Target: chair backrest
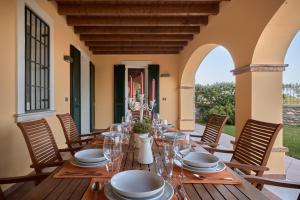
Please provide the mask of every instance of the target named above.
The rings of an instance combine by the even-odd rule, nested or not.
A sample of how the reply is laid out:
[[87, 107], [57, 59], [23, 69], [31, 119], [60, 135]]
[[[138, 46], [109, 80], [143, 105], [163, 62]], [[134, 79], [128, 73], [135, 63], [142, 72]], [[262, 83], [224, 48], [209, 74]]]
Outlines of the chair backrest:
[[[282, 127], [282, 124], [278, 124], [270, 123], [249, 119], [243, 128], [241, 133], [239, 137], [232, 157], [232, 161], [236, 161], [242, 164], [247, 164], [259, 166], [266, 166], [274, 143], [277, 136], [279, 132]], [[256, 176], [263, 176], [263, 171], [256, 171]], [[252, 172], [245, 170], [240, 170], [246, 174], [250, 174]]]
[[203, 142], [214, 143], [218, 144], [223, 128], [226, 123], [228, 119], [228, 116], [218, 115], [216, 114], [212, 114], [209, 118], [202, 136], [201, 141]]
[[81, 139], [80, 137], [80, 133], [79, 133], [75, 122], [72, 117], [69, 113], [65, 113], [67, 114], [57, 114], [57, 116], [60, 122], [63, 129], [64, 134], [65, 136], [66, 142], [69, 148], [72, 148], [71, 142], [75, 141], [79, 141]]
[[[46, 120], [45, 119], [41, 119], [39, 120], [32, 121], [26, 122], [21, 122], [17, 123], [18, 126], [21, 130], [25, 139], [31, 158], [33, 164], [37, 164], [46, 163], [57, 161], [62, 161], [62, 158], [60, 154], [52, 132]], [[38, 172], [41, 172], [41, 170], [36, 168], [34, 169]]]

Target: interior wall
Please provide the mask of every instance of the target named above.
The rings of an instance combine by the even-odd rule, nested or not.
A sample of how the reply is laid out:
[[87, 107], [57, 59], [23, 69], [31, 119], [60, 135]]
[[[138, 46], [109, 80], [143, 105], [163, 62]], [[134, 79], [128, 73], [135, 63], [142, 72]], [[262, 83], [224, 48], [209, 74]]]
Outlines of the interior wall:
[[[0, 177], [24, 175], [32, 171], [29, 167], [31, 161], [24, 139], [15, 122], [16, 104], [16, 72], [17, 68], [16, 63], [16, 34], [17, 6], [16, 2], [21, 0], [7, 0], [5, 1], [0, 1], [0, 25], [3, 29], [1, 33], [0, 42], [0, 69], [2, 73], [0, 73], [0, 90], [3, 95], [0, 100], [0, 109], [2, 114], [0, 116], [0, 155], [1, 159], [0, 166]], [[42, 0], [36, 0], [40, 7], [50, 15], [54, 22], [54, 64], [55, 102], [55, 107], [56, 113], [63, 113], [70, 112], [70, 106], [69, 101], [65, 102], [65, 97], [70, 98], [70, 86], [69, 82], [70, 64], [63, 60], [63, 55], [69, 55], [70, 45], [72, 44], [86, 52], [89, 56], [91, 55], [89, 51], [74, 33], [72, 28], [68, 27], [66, 23], [65, 18], [57, 14], [56, 6], [53, 2]], [[47, 118], [54, 135], [55, 139], [59, 147], [65, 147], [65, 141], [62, 130], [58, 120], [55, 116]]]
[[[96, 77], [95, 84], [95, 96], [96, 100], [95, 104], [96, 128], [105, 128], [109, 126], [113, 121], [113, 74], [114, 64], [119, 64], [123, 61], [150, 61], [154, 64], [160, 64], [160, 73], [169, 73], [171, 77], [160, 77], [160, 116], [164, 119], [168, 119], [171, 123], [176, 124], [178, 123], [178, 67], [179, 69], [178, 60], [178, 55], [98, 55], [94, 56], [95, 70]], [[165, 101], [161, 100], [166, 97]]]

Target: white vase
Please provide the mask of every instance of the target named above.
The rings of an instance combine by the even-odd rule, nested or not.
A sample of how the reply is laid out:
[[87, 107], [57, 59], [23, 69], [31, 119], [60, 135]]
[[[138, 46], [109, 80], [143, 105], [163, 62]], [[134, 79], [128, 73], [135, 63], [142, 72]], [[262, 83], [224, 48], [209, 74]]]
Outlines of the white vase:
[[140, 137], [148, 137], [149, 133], [142, 133], [140, 134], [136, 133], [134, 134], [135, 148], [140, 148]]
[[138, 162], [142, 164], [149, 164], [153, 163], [153, 158], [152, 147], [151, 149], [153, 142], [153, 137], [148, 137], [148, 134], [146, 137], [140, 136], [139, 138], [140, 142], [140, 146], [138, 156]]

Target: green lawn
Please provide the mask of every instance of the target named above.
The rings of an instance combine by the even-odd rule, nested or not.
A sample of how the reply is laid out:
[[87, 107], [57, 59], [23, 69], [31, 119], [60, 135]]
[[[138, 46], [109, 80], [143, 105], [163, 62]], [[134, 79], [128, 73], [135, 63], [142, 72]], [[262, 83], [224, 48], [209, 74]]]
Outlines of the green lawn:
[[[287, 147], [289, 150], [290, 151], [286, 154], [297, 159], [300, 159], [300, 126], [290, 126], [286, 125], [285, 127], [284, 125], [283, 140], [283, 146]], [[235, 136], [235, 126], [231, 125], [225, 125], [223, 132], [229, 135], [234, 136]]]

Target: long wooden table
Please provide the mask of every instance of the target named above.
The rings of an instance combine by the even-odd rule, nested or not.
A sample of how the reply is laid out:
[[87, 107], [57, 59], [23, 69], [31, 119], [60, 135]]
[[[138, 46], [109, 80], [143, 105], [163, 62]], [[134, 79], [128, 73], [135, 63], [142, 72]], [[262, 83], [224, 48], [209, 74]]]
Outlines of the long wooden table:
[[[243, 184], [235, 185], [211, 184], [184, 184], [184, 187], [190, 198], [190, 199], [195, 200], [201, 199], [208, 200], [216, 199], [221, 200], [227, 199], [230, 200], [238, 199], [239, 200], [246, 200], [250, 199], [257, 200], [269, 199], [263, 195], [263, 193], [258, 190], [241, 177], [237, 175], [241, 180]], [[81, 199], [85, 192], [88, 188], [90, 184], [91, 178], [76, 178], [57, 179], [53, 178], [55, 171], [50, 176], [31, 191], [23, 199], [33, 200], [50, 199], [70, 199], [74, 200]], [[124, 156], [121, 165], [121, 171], [132, 169], [140, 169], [152, 171], [155, 171], [155, 167], [154, 164], [146, 165], [139, 164], [136, 160], [137, 152], [133, 149], [132, 145], [127, 145], [124, 150]], [[159, 153], [157, 143], [153, 143], [153, 153], [156, 157]]]

